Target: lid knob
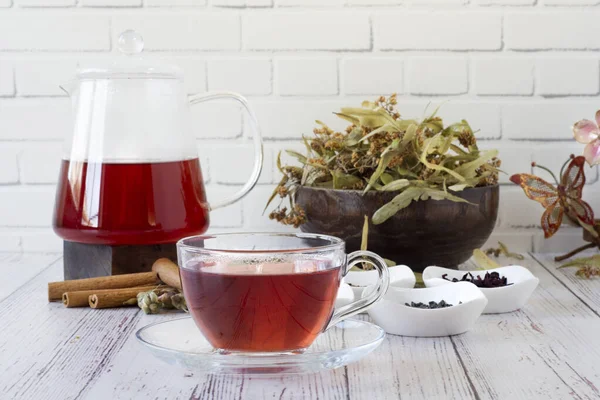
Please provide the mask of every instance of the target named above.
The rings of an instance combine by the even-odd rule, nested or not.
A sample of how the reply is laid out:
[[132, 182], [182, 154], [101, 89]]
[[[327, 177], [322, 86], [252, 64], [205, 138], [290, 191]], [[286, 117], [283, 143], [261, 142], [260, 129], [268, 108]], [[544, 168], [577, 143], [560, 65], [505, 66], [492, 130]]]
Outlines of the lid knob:
[[118, 48], [120, 52], [127, 55], [131, 55], [140, 54], [144, 47], [144, 42], [142, 36], [134, 30], [126, 30], [119, 35], [118, 42]]

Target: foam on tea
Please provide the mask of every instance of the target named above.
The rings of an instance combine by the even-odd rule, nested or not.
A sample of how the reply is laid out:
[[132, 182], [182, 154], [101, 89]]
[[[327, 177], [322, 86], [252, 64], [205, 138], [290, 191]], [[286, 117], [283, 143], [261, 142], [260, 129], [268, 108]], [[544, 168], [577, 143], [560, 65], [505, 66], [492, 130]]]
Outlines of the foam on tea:
[[326, 326], [331, 316], [341, 278], [340, 266], [333, 267], [323, 260], [299, 260], [293, 263], [226, 264], [220, 263], [196, 265], [193, 269], [181, 268], [181, 276], [188, 307], [196, 323], [212, 346], [222, 349], [245, 351], [286, 351], [306, 348]]

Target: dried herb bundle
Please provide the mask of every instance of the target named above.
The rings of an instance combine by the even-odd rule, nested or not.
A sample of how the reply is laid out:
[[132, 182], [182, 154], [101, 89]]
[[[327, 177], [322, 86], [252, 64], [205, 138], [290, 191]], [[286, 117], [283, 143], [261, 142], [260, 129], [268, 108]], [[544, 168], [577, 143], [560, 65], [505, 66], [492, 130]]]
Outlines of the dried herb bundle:
[[559, 267], [560, 268], [578, 267], [577, 276], [589, 279], [593, 277], [597, 277], [600, 276], [600, 255], [594, 255], [594, 256], [578, 258], [564, 264]]
[[163, 310], [168, 310], [173, 309], [182, 310], [188, 312], [187, 304], [183, 295], [178, 289], [169, 287], [168, 288], [164, 288], [152, 290], [145, 292], [138, 293], [136, 298], [132, 300], [133, 304], [137, 304], [146, 314], [156, 314]]
[[453, 194], [469, 187], [492, 185], [497, 183], [499, 162], [496, 150], [482, 151], [478, 149], [473, 131], [465, 120], [445, 127], [441, 118], [436, 116], [437, 111], [423, 120], [402, 119], [396, 108], [396, 95], [387, 98], [382, 96], [374, 102], [364, 101], [361, 108], [342, 108], [337, 116], [351, 123], [344, 132], [336, 132], [320, 121], [315, 121], [321, 126], [313, 130], [314, 138], [302, 137], [307, 150], [306, 156], [291, 150], [285, 152], [297, 159], [303, 166], [282, 166], [280, 155], [277, 160], [277, 166], [283, 177], [268, 202], [267, 207], [276, 196], [289, 199], [289, 208], [281, 203], [268, 217], [282, 223], [297, 227], [307, 219], [304, 211], [294, 203], [294, 194], [297, 187], [302, 186], [349, 190], [360, 190], [366, 193], [371, 190], [400, 192], [395, 198], [375, 212], [371, 219], [374, 224], [381, 224], [413, 201], [432, 199], [437, 200], [445, 199], [458, 202], [467, 201]]
[[485, 273], [484, 279], [479, 275], [475, 277], [470, 273], [466, 273], [460, 280], [456, 278], [449, 279], [447, 276], [449, 274], [443, 274], [441, 278], [453, 282], [468, 282], [472, 283], [481, 288], [489, 288], [502, 287], [512, 285], [512, 283], [507, 283], [507, 278], [501, 275], [497, 272]]

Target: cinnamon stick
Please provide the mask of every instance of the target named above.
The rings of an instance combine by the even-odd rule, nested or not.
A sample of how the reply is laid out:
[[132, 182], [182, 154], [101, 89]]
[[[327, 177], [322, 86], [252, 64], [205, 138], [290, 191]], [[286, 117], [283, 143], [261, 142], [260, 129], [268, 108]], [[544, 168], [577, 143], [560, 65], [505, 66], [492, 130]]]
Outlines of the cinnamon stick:
[[88, 297], [88, 304], [91, 308], [96, 309], [111, 308], [137, 305], [137, 294], [139, 293], [161, 287], [159, 286], [151, 286], [149, 287], [139, 287], [101, 291], [97, 291]]
[[[89, 297], [94, 294], [100, 294], [118, 291], [124, 289], [103, 289], [99, 290], [93, 289], [95, 290], [88, 290], [65, 292], [62, 296], [62, 301], [64, 305], [68, 308], [81, 307], [89, 307]], [[144, 286], [132, 288], [126, 288], [125, 290], [133, 291], [137, 293], [144, 292], [154, 289], [164, 287], [162, 286], [152, 285], [154, 286]]]
[[180, 279], [179, 268], [177, 264], [173, 263], [170, 259], [166, 258], [159, 258], [153, 265], [151, 270], [157, 274], [160, 280], [169, 286], [182, 290], [181, 280]]
[[63, 293], [70, 292], [89, 290], [117, 289], [153, 285], [160, 283], [156, 272], [145, 272], [119, 275], [72, 280], [61, 282], [52, 282], [48, 283], [48, 301], [61, 301]]

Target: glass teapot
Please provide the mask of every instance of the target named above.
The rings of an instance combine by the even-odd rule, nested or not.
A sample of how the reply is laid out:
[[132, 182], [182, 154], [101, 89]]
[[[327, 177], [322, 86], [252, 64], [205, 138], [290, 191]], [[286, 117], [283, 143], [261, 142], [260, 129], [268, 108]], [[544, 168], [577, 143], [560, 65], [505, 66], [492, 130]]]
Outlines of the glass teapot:
[[[107, 67], [79, 69], [75, 80], [63, 88], [72, 99], [74, 121], [72, 134], [66, 140], [56, 197], [53, 226], [56, 233], [65, 240], [82, 243], [113, 245], [139, 245], [173, 243], [185, 236], [203, 233], [209, 228], [209, 210], [229, 205], [241, 199], [255, 186], [262, 168], [263, 154], [260, 132], [254, 114], [243, 97], [236, 93], [222, 92], [186, 96], [182, 71], [174, 66], [149, 63], [140, 56], [144, 41], [135, 31], [126, 31], [119, 36], [118, 45], [122, 55]], [[235, 99], [248, 113], [254, 141], [254, 166], [248, 182], [230, 198], [214, 204], [207, 203], [192, 125], [189, 105], [224, 98]]]

